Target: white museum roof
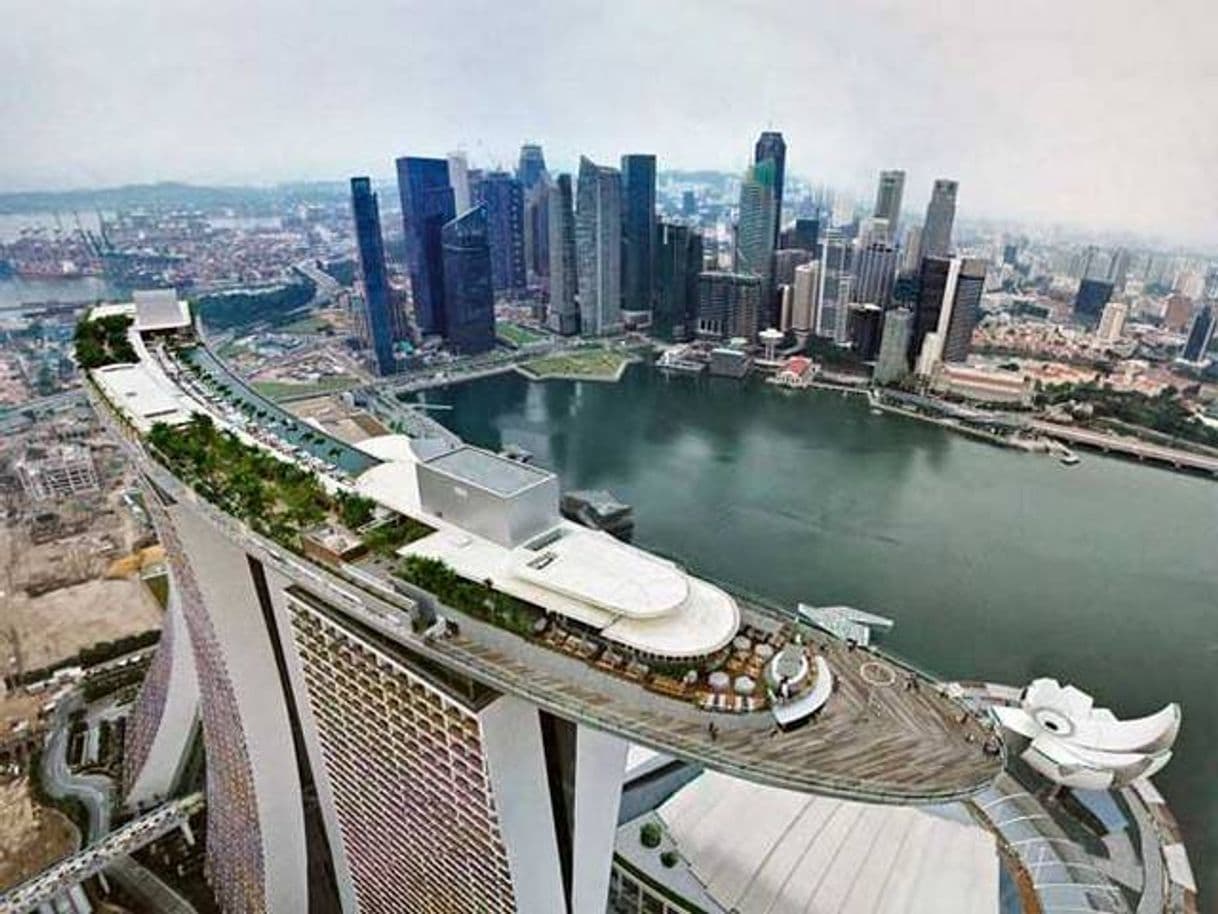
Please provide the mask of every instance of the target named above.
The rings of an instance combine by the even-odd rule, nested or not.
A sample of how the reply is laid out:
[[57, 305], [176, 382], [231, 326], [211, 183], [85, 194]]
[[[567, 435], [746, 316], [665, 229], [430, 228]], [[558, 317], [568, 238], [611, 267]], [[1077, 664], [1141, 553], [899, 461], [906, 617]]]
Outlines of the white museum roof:
[[157, 289], [159, 290], [135, 291], [133, 297], [136, 329], [140, 331], [151, 331], [173, 329], [190, 326], [191, 322], [189, 310], [187, 303], [178, 299], [175, 289]]
[[723, 908], [745, 914], [798, 914], [823, 911], [838, 914], [981, 914], [999, 911], [999, 861], [994, 837], [983, 828], [959, 818], [921, 808], [865, 804], [767, 787], [708, 771], [677, 792], [657, 811], [697, 879]]
[[145, 360], [135, 364], [116, 364], [93, 369], [92, 376], [111, 404], [122, 412], [140, 433], [146, 433], [158, 422], [173, 425], [186, 422], [195, 410], [193, 402], [175, 386], [164, 381], [163, 376], [149, 368], [149, 362]]

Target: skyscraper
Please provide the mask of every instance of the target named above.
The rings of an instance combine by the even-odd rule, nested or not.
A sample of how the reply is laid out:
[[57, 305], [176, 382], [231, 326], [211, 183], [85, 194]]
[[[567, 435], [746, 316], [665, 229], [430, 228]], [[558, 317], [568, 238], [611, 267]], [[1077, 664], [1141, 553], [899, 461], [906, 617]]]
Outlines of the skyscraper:
[[541, 146], [534, 144], [523, 144], [520, 151], [516, 177], [526, 191], [533, 189], [546, 173], [546, 167]]
[[850, 344], [857, 356], [864, 361], [872, 361], [876, 359], [881, 345], [881, 329], [884, 312], [879, 306], [871, 303], [853, 303], [848, 306], [848, 333]]
[[1094, 326], [1100, 318], [1103, 309], [1111, 297], [1113, 290], [1112, 283], [1102, 279], [1084, 278], [1080, 282], [1076, 295], [1073, 310], [1074, 316], [1085, 323]]
[[364, 318], [362, 322], [368, 337], [364, 343], [372, 350], [378, 374], [391, 374], [395, 368], [391, 322], [391, 291], [388, 284], [377, 194], [372, 191], [369, 177], [352, 177], [351, 182], [352, 206], [363, 289], [364, 307]]
[[547, 323], [553, 331], [565, 335], [578, 334], [580, 313], [577, 298], [577, 263], [575, 222], [571, 176], [564, 173], [558, 176], [548, 195], [549, 269], [549, 300]]
[[1129, 311], [1129, 305], [1121, 301], [1110, 301], [1104, 308], [1097, 333], [1098, 338], [1104, 343], [1113, 343], [1120, 339]]
[[781, 132], [775, 131], [764, 131], [755, 144], [754, 164], [760, 164], [766, 160], [774, 162], [774, 170], [772, 182], [773, 190], [773, 212], [771, 249], [778, 247], [778, 238], [782, 222], [783, 191], [785, 178], [785, 166], [786, 144]]
[[980, 258], [947, 258], [935, 257], [924, 259], [912, 341], [919, 371], [928, 372], [940, 362], [964, 362], [967, 357], [973, 332], [980, 315], [980, 303], [985, 281], [987, 262]]
[[1181, 357], [1186, 361], [1194, 363], [1202, 363], [1206, 358], [1206, 354], [1214, 336], [1215, 330], [1215, 323], [1214, 306], [1208, 302], [1199, 309], [1193, 319]]
[[621, 175], [617, 169], [598, 165], [585, 157], [581, 157], [578, 181], [575, 223], [580, 313], [580, 332], [588, 337], [617, 332], [621, 327]]
[[[775, 201], [778, 166], [773, 158], [765, 158], [750, 168], [741, 182], [739, 213], [735, 252], [734, 268], [736, 273], [749, 273], [760, 278], [765, 302], [757, 320], [767, 325], [771, 322], [771, 309], [769, 301], [773, 289], [772, 258], [776, 243], [775, 220], [776, 216]], [[758, 326], [750, 337], [763, 327]]]
[[816, 255], [819, 251], [819, 219], [802, 217], [796, 219], [791, 235], [791, 247], [812, 251]]
[[447, 159], [449, 170], [450, 184], [453, 189], [455, 211], [462, 214], [471, 208], [472, 202], [468, 171], [468, 164], [465, 153], [458, 151], [448, 153]]
[[920, 252], [920, 257], [943, 256], [949, 254], [952, 248], [952, 230], [955, 213], [958, 185], [955, 180], [939, 179], [934, 182], [931, 199], [928, 204], [922, 234]]
[[917, 276], [920, 270], [921, 257], [922, 229], [921, 225], [914, 225], [909, 228], [905, 234], [900, 268], [900, 272], [906, 276]]
[[698, 335], [717, 339], [727, 339], [738, 337], [751, 341], [756, 341], [760, 312], [763, 302], [762, 280], [754, 274], [705, 271], [699, 275], [698, 314]]
[[522, 183], [507, 172], [496, 171], [485, 174], [480, 184], [477, 201], [485, 206], [491, 253], [494, 288], [497, 293], [513, 293], [524, 289], [527, 283], [524, 253], [524, 204]]
[[814, 332], [817, 323], [820, 287], [820, 261], [812, 261], [796, 267], [792, 289], [791, 328], [802, 344]]
[[427, 334], [443, 333], [444, 324], [442, 227], [455, 217], [454, 191], [450, 185], [447, 160], [403, 156], [396, 161], [398, 183], [405, 237], [406, 254], [416, 321], [421, 332]]
[[656, 191], [656, 160], [653, 154], [630, 154], [621, 156], [622, 206], [622, 306], [624, 310], [637, 311], [651, 310], [654, 304], [655, 248], [656, 221], [655, 213]]
[[479, 206], [467, 211], [445, 225], [442, 234], [446, 313], [445, 339], [454, 351], [465, 354], [481, 353], [493, 349], [495, 340], [494, 293], [492, 278], [492, 262], [485, 207]]
[[887, 220], [890, 239], [895, 239], [898, 226], [905, 179], [905, 172], [901, 170], [887, 170], [880, 172], [877, 195], [873, 213], [874, 217]]
[[847, 321], [846, 306], [850, 300], [851, 279], [850, 274], [850, 245], [835, 228], [826, 232], [821, 244], [819, 306], [817, 314], [816, 336], [830, 338], [841, 345], [847, 342]]
[[548, 173], [543, 173], [542, 177], [532, 188], [525, 191], [525, 250], [526, 272], [539, 277], [547, 276], [549, 271], [549, 194], [553, 185]]
[[696, 327], [698, 310], [698, 277], [702, 271], [703, 251], [701, 235], [684, 224], [661, 222], [658, 233], [657, 296], [652, 323], [652, 331], [663, 339], [684, 340], [692, 337]]
[[896, 249], [888, 240], [874, 239], [856, 249], [854, 257], [852, 296], [855, 302], [874, 303], [885, 309], [889, 304], [896, 272], [898, 254]]
[[884, 315], [883, 327], [879, 354], [874, 372], [874, 379], [881, 384], [891, 384], [904, 378], [909, 372], [910, 339], [913, 326], [914, 314], [908, 308], [899, 307], [888, 311]]

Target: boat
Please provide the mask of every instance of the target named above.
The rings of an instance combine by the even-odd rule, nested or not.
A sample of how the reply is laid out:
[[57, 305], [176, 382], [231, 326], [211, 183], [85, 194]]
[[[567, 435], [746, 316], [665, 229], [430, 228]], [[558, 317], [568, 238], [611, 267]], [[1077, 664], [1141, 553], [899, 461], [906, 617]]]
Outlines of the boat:
[[1080, 458], [1076, 455], [1072, 453], [1066, 453], [1059, 458], [1060, 463], [1065, 466], [1073, 466], [1080, 463]]
[[606, 490], [580, 490], [564, 493], [560, 500], [560, 513], [568, 519], [583, 526], [605, 532], [625, 542], [629, 541], [633, 532], [633, 510], [631, 506], [621, 502]]

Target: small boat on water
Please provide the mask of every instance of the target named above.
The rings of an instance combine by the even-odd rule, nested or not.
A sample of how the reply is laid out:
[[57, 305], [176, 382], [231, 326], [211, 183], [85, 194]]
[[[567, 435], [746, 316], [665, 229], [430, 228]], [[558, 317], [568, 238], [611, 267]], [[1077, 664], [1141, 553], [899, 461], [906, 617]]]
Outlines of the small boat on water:
[[1066, 453], [1059, 458], [1060, 463], [1065, 466], [1073, 466], [1080, 463], [1080, 458], [1076, 455], [1072, 453]]

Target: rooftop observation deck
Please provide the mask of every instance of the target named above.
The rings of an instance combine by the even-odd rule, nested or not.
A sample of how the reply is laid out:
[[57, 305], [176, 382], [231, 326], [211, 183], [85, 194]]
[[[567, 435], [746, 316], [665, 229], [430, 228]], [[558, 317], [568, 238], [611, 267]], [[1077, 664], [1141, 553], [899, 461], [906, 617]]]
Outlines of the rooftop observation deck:
[[[985, 721], [942, 692], [933, 682], [872, 648], [851, 648], [824, 635], [806, 646], [832, 670], [833, 694], [801, 728], [782, 730], [766, 710], [718, 713], [680, 694], [668, 694], [574, 651], [556, 649], [542, 629], [525, 635], [443, 604], [439, 614], [457, 624], [438, 637], [413, 633], [409, 620], [417, 604], [394, 576], [392, 559], [378, 558], [355, 565], [316, 563], [271, 541], [194, 493], [146, 449], [128, 403], [109, 403], [137, 460], [238, 542], [278, 566], [301, 586], [409, 649], [502, 692], [518, 695], [556, 714], [726, 773], [782, 788], [887, 803], [935, 803], [974, 795], [988, 787], [1003, 768], [1002, 750]], [[793, 615], [752, 602], [686, 574], [675, 564], [633, 549], [635, 556], [611, 554], [626, 570], [654, 563], [652, 581], [623, 581], [644, 593], [637, 599], [570, 581], [552, 592], [544, 609], [620, 648], [657, 620], [614, 615], [614, 600], [626, 599], [626, 604], [701, 606], [688, 620], [736, 618], [740, 629], [756, 633], [791, 629]], [[278, 425], [253, 428], [248, 417], [279, 413], [264, 401], [250, 403], [238, 424], [259, 444], [362, 494], [385, 497], [384, 506], [430, 526], [437, 532], [402, 548], [400, 555], [456, 557], [448, 550], [466, 540], [499, 563], [478, 567], [470, 581], [516, 587], [518, 599], [540, 598], [526, 577], [514, 578], [523, 546], [490, 553], [487, 540], [418, 508], [417, 491], [388, 498], [384, 486], [396, 478], [381, 459], [317, 441], [304, 459], [295, 439], [276, 445]], [[196, 387], [191, 371], [177, 372], [171, 364], [154, 379], [175, 385], [168, 393], [224, 427], [233, 421], [234, 410]], [[614, 638], [615, 620], [601, 627], [594, 617], [577, 618], [563, 608], [573, 593], [593, 601], [587, 608], [624, 621], [629, 637]], [[576, 532], [571, 539], [580, 546], [572, 561], [592, 560], [584, 550], [596, 547]], [[101, 375], [94, 380], [103, 399], [112, 396]], [[366, 476], [379, 480], [371, 491], [358, 483]], [[679, 579], [689, 580], [688, 594], [671, 586]], [[717, 630], [710, 635], [717, 653], [723, 638]], [[242, 384], [241, 398], [258, 397]], [[175, 358], [166, 350], [155, 358]], [[532, 488], [524, 476], [518, 487]]]

